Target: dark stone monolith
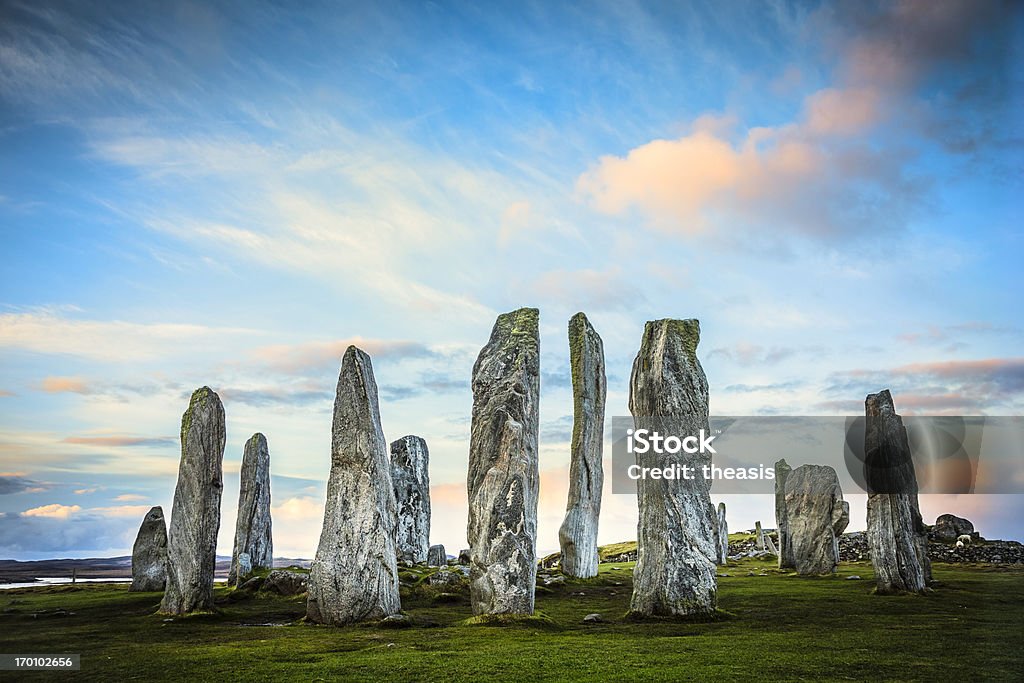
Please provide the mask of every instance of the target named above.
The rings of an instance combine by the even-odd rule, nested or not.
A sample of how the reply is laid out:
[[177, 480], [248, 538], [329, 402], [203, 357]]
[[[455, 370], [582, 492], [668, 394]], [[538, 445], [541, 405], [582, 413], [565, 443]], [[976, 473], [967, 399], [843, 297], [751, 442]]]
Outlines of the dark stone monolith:
[[778, 542], [778, 568], [794, 568], [794, 563], [792, 555], [792, 549], [788, 536], [788, 528], [785, 491], [787, 478], [792, 470], [784, 458], [775, 463], [774, 467], [775, 477], [774, 483], [775, 487], [775, 511]]
[[425, 440], [417, 436], [407, 435], [391, 443], [391, 473], [395, 494], [397, 513], [396, 550], [398, 560], [416, 563], [426, 562], [429, 546], [430, 520], [429, 453]]
[[864, 475], [869, 495], [867, 503], [867, 532], [869, 547], [878, 593], [924, 592], [930, 575], [930, 564], [927, 557], [927, 538], [917, 499], [918, 486], [906, 430], [899, 415], [895, 411], [890, 391], [885, 390], [867, 396], [865, 403], [866, 414]]
[[728, 558], [728, 528], [726, 514], [726, 507], [724, 502], [720, 502], [717, 509], [717, 565], [726, 565]]

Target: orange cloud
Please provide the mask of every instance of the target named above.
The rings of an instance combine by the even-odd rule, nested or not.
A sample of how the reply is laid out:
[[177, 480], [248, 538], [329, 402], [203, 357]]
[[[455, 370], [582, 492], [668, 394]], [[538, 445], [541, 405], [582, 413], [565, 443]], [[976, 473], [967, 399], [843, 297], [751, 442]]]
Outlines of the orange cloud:
[[62, 442], [70, 444], [105, 447], [161, 446], [175, 444], [176, 440], [172, 437], [135, 437], [110, 435], [112, 436], [97, 436], [93, 437], [77, 436], [66, 437]]
[[307, 371], [338, 365], [348, 346], [354, 345], [366, 352], [375, 360], [382, 358], [396, 358], [429, 356], [432, 352], [424, 345], [413, 341], [370, 339], [355, 337], [349, 339], [332, 341], [319, 341], [293, 345], [273, 345], [256, 349], [252, 356], [277, 371], [292, 373]]
[[81, 511], [81, 507], [77, 505], [67, 506], [55, 503], [41, 506], [27, 510], [21, 513], [21, 516], [28, 517], [40, 517], [66, 519], [73, 514]]
[[49, 393], [70, 393], [87, 394], [92, 393], [92, 389], [84, 379], [77, 377], [64, 377], [55, 376], [44, 378], [40, 383], [39, 388], [43, 391]]

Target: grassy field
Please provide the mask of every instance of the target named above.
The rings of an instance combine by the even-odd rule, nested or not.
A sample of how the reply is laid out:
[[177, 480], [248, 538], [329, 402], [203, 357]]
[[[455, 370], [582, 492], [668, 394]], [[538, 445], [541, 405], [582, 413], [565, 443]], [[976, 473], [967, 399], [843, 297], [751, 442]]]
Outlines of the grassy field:
[[[764, 562], [750, 560], [721, 570], [730, 575], [719, 579], [720, 620], [709, 623], [635, 623], [624, 620], [630, 597], [632, 563], [602, 565], [599, 578], [537, 589], [538, 618], [510, 626], [472, 625], [467, 590], [420, 585], [403, 588], [403, 607], [415, 624], [409, 629], [388, 629], [373, 625], [332, 628], [303, 624], [304, 600], [259, 594], [242, 598], [226, 588], [217, 588], [220, 614], [166, 620], [154, 614], [161, 595], [129, 593], [125, 588], [99, 584], [10, 590], [0, 593], [0, 652], [24, 654], [81, 653], [80, 673], [1, 673], [0, 680], [174, 680], [515, 681], [810, 680], [1024, 680], [1024, 570], [985, 566], [937, 565], [934, 573], [940, 584], [932, 596], [873, 596], [870, 563], [842, 564], [838, 577], [802, 578], [778, 572]], [[582, 624], [582, 618], [593, 611], [604, 615], [604, 624]], [[404, 572], [407, 581], [423, 577], [415, 572]], [[845, 580], [852, 573], [864, 580]]]

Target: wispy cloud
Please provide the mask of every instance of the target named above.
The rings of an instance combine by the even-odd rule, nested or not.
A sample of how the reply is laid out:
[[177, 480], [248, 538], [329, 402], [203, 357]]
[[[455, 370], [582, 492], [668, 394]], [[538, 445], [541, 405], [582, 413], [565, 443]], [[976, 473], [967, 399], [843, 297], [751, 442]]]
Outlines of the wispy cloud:
[[174, 445], [178, 440], [174, 437], [141, 437], [114, 435], [106, 436], [70, 436], [63, 439], [62, 443], [101, 447], [146, 447]]

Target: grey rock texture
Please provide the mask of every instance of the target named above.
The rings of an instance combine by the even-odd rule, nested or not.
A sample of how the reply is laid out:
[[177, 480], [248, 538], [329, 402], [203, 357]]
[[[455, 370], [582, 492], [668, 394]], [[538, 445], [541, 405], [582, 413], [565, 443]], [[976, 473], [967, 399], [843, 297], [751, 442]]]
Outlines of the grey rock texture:
[[975, 530], [973, 523], [966, 519], [950, 514], [944, 514], [939, 516], [929, 532], [929, 536], [931, 540], [942, 543], [953, 543], [962, 535], [968, 535], [974, 540], [979, 540], [980, 536]]
[[245, 578], [252, 572], [252, 557], [247, 553], [244, 552], [237, 555], [236, 572], [235, 577], [227, 582], [230, 584], [239, 585], [244, 582]]
[[391, 474], [395, 495], [397, 511], [396, 552], [399, 560], [420, 563], [426, 562], [429, 542], [431, 510], [429, 484], [429, 453], [425, 440], [417, 436], [407, 435], [391, 443]]
[[775, 477], [775, 503], [776, 523], [778, 538], [778, 546], [777, 551], [779, 568], [794, 568], [794, 563], [791, 544], [789, 542], [785, 492], [787, 478], [792, 470], [784, 458], [775, 463], [774, 467]]
[[[252, 570], [272, 567], [273, 551], [272, 534], [270, 476], [270, 458], [267, 440], [263, 434], [257, 432], [245, 444], [240, 475], [240, 492], [232, 558], [227, 583], [232, 584]], [[239, 558], [241, 553], [249, 554], [249, 571], [240, 571]]]
[[168, 535], [167, 582], [160, 612], [168, 614], [183, 614], [213, 608], [213, 583], [216, 559], [216, 545], [220, 522], [220, 506], [223, 489], [222, 463], [226, 437], [224, 408], [218, 395], [206, 386], [193, 392], [189, 405], [182, 418], [180, 434], [181, 456]]
[[167, 535], [165, 519], [161, 506], [155, 506], [150, 509], [144, 518], [133, 546], [132, 559], [132, 581], [129, 591], [164, 591], [166, 581]]
[[764, 538], [766, 546], [767, 552], [768, 552], [777, 557], [779, 557], [780, 554], [773, 541], [771, 537], [765, 534]]
[[334, 405], [331, 459], [323, 526], [308, 582], [307, 616], [312, 622], [337, 625], [382, 618], [400, 611], [395, 543], [396, 507], [386, 443], [381, 426], [377, 389], [369, 355], [351, 345], [343, 356]]
[[569, 320], [568, 330], [574, 401], [574, 421], [571, 448], [569, 489], [566, 515], [559, 531], [562, 571], [569, 576], [587, 578], [597, 576], [598, 570], [597, 536], [604, 477], [602, 457], [603, 449], [606, 385], [605, 361], [602, 341], [583, 313], [578, 313]]
[[817, 575], [833, 573], [836, 569], [839, 561], [838, 536], [842, 534], [849, 520], [849, 506], [843, 499], [838, 477], [834, 469], [828, 466], [807, 464], [793, 469], [786, 479], [785, 498], [787, 538], [792, 553], [793, 567], [800, 575]]
[[469, 566], [471, 562], [471, 551], [468, 549], [462, 549], [459, 553], [458, 558], [458, 562], [460, 565]]
[[[716, 517], [710, 498], [710, 481], [699, 475], [691, 480], [638, 479], [637, 484], [639, 513], [638, 530], [638, 553], [630, 611], [640, 615], [701, 615], [714, 613], [717, 604], [716, 555]], [[632, 367], [629, 403], [636, 429], [653, 429], [665, 435], [698, 435], [701, 429], [709, 433], [707, 380], [696, 355], [700, 334], [698, 320], [662, 320], [647, 322], [640, 348]], [[640, 467], [693, 466], [697, 472], [711, 461], [710, 454], [658, 454], [651, 451], [636, 456]]]
[[726, 507], [724, 502], [720, 502], [717, 509], [717, 554], [716, 563], [723, 566], [727, 564], [729, 549], [728, 528], [726, 514]]
[[757, 548], [762, 551], [766, 549], [765, 539], [765, 535], [761, 525], [760, 521], [756, 521], [755, 526], [756, 540]]
[[445, 547], [441, 544], [430, 545], [428, 550], [426, 562], [428, 566], [442, 567], [447, 565], [447, 556]]
[[525, 308], [498, 316], [487, 343], [475, 362], [472, 378], [473, 404], [467, 485], [469, 508], [467, 539], [471, 549], [471, 601], [474, 614], [533, 614], [535, 597], [537, 512], [539, 488], [538, 457], [538, 430], [540, 387], [540, 347], [537, 309]]
[[307, 591], [308, 578], [306, 573], [281, 569], [270, 571], [262, 582], [260, 589], [264, 591], [274, 592], [284, 596], [298, 595]]
[[866, 417], [865, 440], [865, 479], [869, 493], [867, 505], [867, 534], [878, 593], [924, 592], [930, 575], [930, 563], [927, 556], [927, 538], [918, 505], [916, 476], [906, 431], [901, 418], [895, 411], [890, 391], [867, 395], [865, 403]]

